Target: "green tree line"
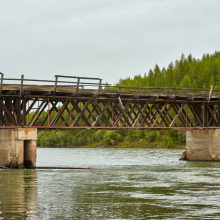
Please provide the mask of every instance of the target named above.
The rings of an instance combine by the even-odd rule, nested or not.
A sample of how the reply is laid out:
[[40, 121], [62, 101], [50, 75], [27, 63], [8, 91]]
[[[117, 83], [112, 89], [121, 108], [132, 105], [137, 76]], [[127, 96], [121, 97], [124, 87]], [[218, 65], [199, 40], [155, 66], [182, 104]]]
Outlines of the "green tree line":
[[[141, 147], [151, 145], [157, 145], [169, 147], [175, 147], [176, 145], [185, 143], [185, 132], [172, 130], [161, 131], [153, 130], [155, 131], [143, 130], [117, 130], [113, 131], [105, 130], [59, 130], [45, 131], [41, 130], [38, 134], [38, 146], [68, 146], [77, 147], [81, 146], [94, 147], [105, 146], [128, 147]], [[155, 87], [191, 88], [211, 89], [210, 88], [212, 84], [215, 89], [220, 89], [220, 52], [217, 51], [212, 54], [204, 54], [201, 59], [197, 59], [190, 54], [186, 57], [183, 53], [179, 59], [168, 64], [167, 68], [161, 68], [156, 64], [154, 68], [150, 70], [142, 76], [137, 74], [133, 78], [129, 77], [125, 79], [120, 79], [116, 86]]]

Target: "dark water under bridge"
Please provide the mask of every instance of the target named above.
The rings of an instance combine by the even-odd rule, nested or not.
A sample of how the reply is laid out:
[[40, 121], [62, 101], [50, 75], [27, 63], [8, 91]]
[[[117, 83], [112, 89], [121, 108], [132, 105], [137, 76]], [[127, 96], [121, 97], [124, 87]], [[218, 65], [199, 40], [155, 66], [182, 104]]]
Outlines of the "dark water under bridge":
[[113, 86], [107, 84], [103, 84], [101, 79], [97, 78], [62, 76], [56, 75], [54, 80], [47, 80], [25, 79], [23, 75], [19, 79], [5, 78], [1, 72], [0, 95], [0, 128], [15, 128], [20, 127], [27, 128], [31, 127], [41, 129], [110, 129], [190, 129], [213, 128], [219, 128], [220, 124], [220, 90], [211, 90], [180, 88], [125, 87]]

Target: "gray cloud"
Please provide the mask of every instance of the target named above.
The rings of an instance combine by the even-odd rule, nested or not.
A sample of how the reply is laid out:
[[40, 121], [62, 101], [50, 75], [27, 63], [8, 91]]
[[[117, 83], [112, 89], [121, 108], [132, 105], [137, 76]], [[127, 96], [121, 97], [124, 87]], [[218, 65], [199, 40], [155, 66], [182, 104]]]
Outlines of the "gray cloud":
[[135, 1], [127, 0], [116, 1], [112, 0], [83, 0], [79, 1], [67, 0], [62, 1], [54, 0], [20, 0], [0, 1], [0, 71], [4, 72], [8, 77], [19, 77], [23, 74], [28, 78], [38, 78], [51, 79], [56, 74], [99, 77], [110, 83], [118, 82], [119, 78], [132, 77], [137, 74], [144, 74], [157, 63], [160, 67], [167, 66], [169, 62], [179, 58], [182, 52], [187, 55], [191, 53], [197, 57], [201, 57], [203, 53], [212, 53], [220, 48], [220, 30], [219, 25], [220, 15], [218, 11], [220, 7], [220, 1], [216, 0], [185, 1], [165, 0], [139, 0]]

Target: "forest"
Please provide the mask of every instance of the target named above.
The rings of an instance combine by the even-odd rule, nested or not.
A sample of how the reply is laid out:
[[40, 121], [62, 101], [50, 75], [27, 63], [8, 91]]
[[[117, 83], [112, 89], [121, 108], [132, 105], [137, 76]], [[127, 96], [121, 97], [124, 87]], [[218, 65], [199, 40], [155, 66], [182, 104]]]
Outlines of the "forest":
[[[41, 147], [47, 146], [48, 147], [124, 147], [145, 147], [149, 146], [174, 147], [185, 144], [185, 131], [169, 130], [156, 130], [152, 131], [146, 130], [64, 130], [56, 130], [48, 131], [42, 130], [38, 132], [38, 146]], [[190, 54], [186, 57], [183, 53], [179, 59], [174, 62], [169, 63], [169, 66], [161, 68], [156, 64], [154, 68], [150, 70], [142, 76], [140, 75], [136, 75], [132, 78], [120, 79], [116, 86], [156, 87], [190, 88], [210, 89], [211, 85], [213, 85], [214, 89], [220, 89], [220, 52], [217, 51], [212, 54], [205, 54], [200, 58], [197, 59]]]

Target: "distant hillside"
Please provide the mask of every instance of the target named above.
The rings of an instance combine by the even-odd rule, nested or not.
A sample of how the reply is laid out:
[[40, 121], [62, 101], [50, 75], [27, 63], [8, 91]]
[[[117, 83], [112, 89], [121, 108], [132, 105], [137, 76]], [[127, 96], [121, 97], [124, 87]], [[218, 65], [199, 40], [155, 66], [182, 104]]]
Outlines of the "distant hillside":
[[193, 88], [197, 88], [210, 89], [210, 86], [213, 85], [215, 89], [220, 89], [220, 52], [216, 51], [213, 55], [208, 54], [204, 54], [201, 59], [194, 58], [191, 54], [186, 57], [183, 53], [180, 58], [180, 59], [170, 63], [167, 68], [161, 68], [156, 64], [154, 68], [149, 70], [148, 74], [143, 74], [145, 76], [137, 75], [132, 78], [120, 79], [116, 86], [138, 86], [161, 87], [174, 87]]

